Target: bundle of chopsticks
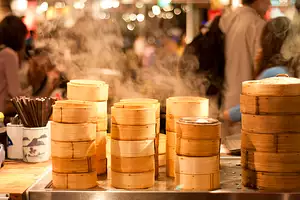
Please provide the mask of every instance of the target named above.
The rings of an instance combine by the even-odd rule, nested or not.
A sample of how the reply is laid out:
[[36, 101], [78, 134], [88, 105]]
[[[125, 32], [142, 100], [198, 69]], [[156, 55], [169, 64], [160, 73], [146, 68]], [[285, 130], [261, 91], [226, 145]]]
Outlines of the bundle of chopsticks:
[[45, 127], [52, 113], [52, 106], [55, 102], [55, 99], [51, 98], [39, 98], [19, 97], [15, 97], [11, 100], [23, 124], [23, 126], [28, 127]]

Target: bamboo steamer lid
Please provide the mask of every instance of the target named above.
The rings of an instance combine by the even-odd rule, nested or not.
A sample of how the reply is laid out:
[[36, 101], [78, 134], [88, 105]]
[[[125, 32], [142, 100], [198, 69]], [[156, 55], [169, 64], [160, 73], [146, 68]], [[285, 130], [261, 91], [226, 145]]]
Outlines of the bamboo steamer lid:
[[88, 189], [97, 186], [97, 175], [95, 170], [94, 172], [86, 173], [66, 174], [52, 172], [52, 180], [54, 188], [61, 189]]
[[146, 107], [141, 108], [137, 107], [125, 108], [120, 108], [112, 107], [111, 110], [111, 120], [113, 124], [130, 125], [139, 125], [156, 124], [155, 111], [156, 113], [155, 108], [149, 107], [144, 108]]
[[300, 133], [289, 133], [271, 134], [253, 133], [245, 131], [242, 131], [241, 147], [244, 149], [251, 150], [255, 150], [261, 152], [277, 152], [282, 153], [287, 152], [285, 153], [292, 152], [300, 152]]
[[208, 117], [209, 113], [209, 101], [207, 98], [197, 97], [171, 97], [166, 100], [167, 106], [167, 113], [165, 114], [171, 114], [175, 117]]
[[168, 156], [166, 159], [166, 175], [169, 177], [175, 177], [175, 160], [173, 159], [168, 159]]
[[111, 183], [113, 187], [123, 189], [143, 189], [148, 188], [153, 186], [155, 181], [154, 178], [154, 169], [153, 171], [138, 173], [118, 173], [120, 172], [111, 171]]
[[97, 114], [94, 108], [94, 104], [89, 102], [82, 101], [68, 100], [65, 100], [61, 101], [56, 101], [55, 105], [53, 105], [53, 120], [54, 122], [67, 123], [82, 123], [95, 122], [97, 118]]
[[256, 115], [242, 114], [242, 124], [243, 130], [244, 130], [248, 132], [263, 133], [283, 133], [294, 132], [299, 133], [300, 131], [300, 115]]
[[255, 96], [299, 96], [300, 92], [300, 80], [296, 78], [292, 78], [287, 76], [288, 75], [278, 75], [278, 77], [266, 78], [267, 79], [258, 80], [246, 81], [242, 83], [242, 94], [246, 95]]
[[171, 132], [167, 131], [166, 134], [166, 138], [167, 146], [170, 147], [176, 147], [176, 141], [177, 143], [176, 134], [175, 132]]
[[107, 101], [108, 99], [108, 91], [109, 87], [106, 83], [102, 81], [90, 80], [71, 80], [67, 85], [67, 95], [68, 99], [80, 100], [96, 102], [101, 101]]
[[284, 115], [293, 114], [299, 114], [300, 112], [300, 107], [298, 106], [300, 101], [300, 95], [298, 96], [281, 96], [277, 97], [269, 96], [255, 96], [241, 95], [240, 98], [240, 109], [242, 113], [247, 114], [259, 115], [268, 114], [286, 114]]
[[174, 116], [169, 114], [166, 114], [166, 131], [175, 132], [176, 132], [176, 122], [182, 117], [178, 117], [174, 118]]
[[149, 156], [141, 157], [130, 157], [132, 158], [124, 157], [119, 157], [111, 155], [111, 167], [112, 171], [126, 173], [136, 173], [152, 171], [155, 169], [154, 157], [153, 155]]
[[192, 117], [185, 117], [177, 121], [177, 125], [176, 130], [177, 136], [183, 138], [183, 139], [202, 140], [207, 140], [211, 139], [212, 140], [216, 139], [220, 139], [221, 135], [221, 124], [218, 120], [210, 118]]
[[300, 183], [299, 181], [300, 177], [300, 173], [283, 173], [261, 172], [257, 172], [250, 170], [246, 169], [242, 169], [242, 184], [247, 187], [248, 187], [265, 191], [274, 192], [295, 192], [299, 191], [300, 187]]
[[209, 174], [217, 172], [219, 172], [219, 168], [220, 164], [219, 156], [205, 157], [192, 157], [180, 156], [176, 156], [175, 167], [175, 171], [176, 173], [185, 174], [197, 175], [198, 174]]
[[122, 125], [112, 124], [111, 129], [111, 138], [117, 140], [135, 141], [136, 140], [145, 140], [154, 139], [156, 135], [155, 130], [155, 124], [143, 125], [139, 125], [135, 126], [131, 125]]
[[165, 154], [166, 152], [166, 142], [167, 144], [166, 138], [166, 134], [159, 134], [159, 154]]
[[176, 185], [180, 185], [181, 186], [183, 190], [206, 190], [208, 191], [218, 189], [220, 188], [220, 173], [218, 172], [214, 172], [216, 173], [206, 174], [199, 174], [195, 175], [189, 174], [184, 174], [176, 173], [175, 182], [176, 180]]
[[282, 172], [291, 173], [296, 172], [300, 172], [300, 162], [299, 157], [300, 153], [282, 153], [260, 152], [243, 150], [242, 153], [242, 158], [241, 163], [243, 167], [254, 171], [271, 172], [278, 172], [278, 173]]
[[105, 118], [98, 118], [96, 124], [95, 122], [96, 126], [96, 131], [99, 132], [103, 131], [107, 131], [108, 124], [107, 119], [107, 117], [103, 117]]
[[168, 147], [167, 145], [166, 152], [167, 159], [175, 160], [176, 158], [176, 147]]
[[166, 154], [160, 154], [159, 157], [159, 167], [162, 167], [166, 165]]
[[152, 140], [132, 141], [123, 141], [111, 139], [111, 155], [119, 157], [142, 157], [147, 156], [154, 155], [154, 141]]
[[51, 150], [51, 154], [53, 157], [64, 158], [71, 158], [69, 159], [76, 158], [83, 158], [90, 157], [96, 155], [96, 148], [95, 141], [74, 142], [62, 142], [52, 141], [51, 144], [52, 145]]
[[55, 141], [67, 142], [72, 141], [88, 141], [95, 140], [96, 138], [96, 125], [94, 124], [89, 123], [77, 124], [68, 124], [53, 122], [51, 122], [51, 139]]
[[96, 170], [96, 157], [94, 156], [90, 157], [74, 159], [65, 159], [54, 157], [52, 157], [52, 168], [53, 172], [60, 173], [72, 174], [73, 173], [87, 173], [92, 172]]
[[96, 147], [96, 154], [97, 160], [105, 159], [106, 157], [106, 138], [107, 132], [105, 131], [101, 131], [103, 132], [97, 132]]
[[107, 171], [107, 159], [99, 159], [101, 160], [97, 160], [96, 163], [96, 169], [97, 175], [101, 175], [106, 173]]
[[135, 98], [131, 99], [125, 99], [119, 100], [121, 101], [119, 102], [125, 106], [129, 104], [138, 105], [144, 105], [148, 106], [147, 105], [152, 107], [152, 106], [156, 108], [156, 118], [160, 118], [160, 104], [158, 100], [156, 99], [140, 98]]
[[220, 140], [192, 140], [184, 139], [177, 137], [177, 141], [176, 150], [177, 155], [188, 156], [214, 156], [219, 155], [220, 151]]

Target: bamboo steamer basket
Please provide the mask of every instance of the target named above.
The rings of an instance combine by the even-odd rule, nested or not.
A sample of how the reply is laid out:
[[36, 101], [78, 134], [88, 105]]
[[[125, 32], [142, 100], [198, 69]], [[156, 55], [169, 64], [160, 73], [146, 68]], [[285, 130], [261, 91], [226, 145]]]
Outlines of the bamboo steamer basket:
[[175, 182], [176, 180], [176, 185], [180, 185], [182, 190], [198, 190], [209, 191], [217, 189], [221, 188], [220, 187], [220, 173], [218, 172], [214, 172], [216, 173], [206, 174], [196, 174], [198, 175], [184, 174], [176, 173]]
[[166, 165], [166, 154], [160, 154], [159, 157], [159, 167], [167, 166]]
[[248, 132], [263, 133], [286, 133], [293, 132], [300, 133], [300, 115], [258, 115], [242, 114], [242, 126], [243, 130]]
[[117, 157], [112, 155], [111, 158], [111, 170], [116, 172], [129, 173], [135, 173], [146, 172], [155, 170], [155, 162], [154, 157], [153, 155], [149, 156], [141, 157], [129, 157], [131, 158], [125, 157]]
[[52, 171], [58, 173], [64, 173], [68, 174], [77, 173], [87, 173], [94, 172], [96, 169], [96, 157], [94, 156], [90, 157], [74, 159], [61, 159], [63, 158], [52, 157]]
[[174, 118], [174, 116], [169, 114], [166, 114], [166, 131], [173, 132], [177, 131], [176, 130], [176, 122], [182, 117], [178, 117]]
[[300, 101], [300, 96], [255, 96], [241, 95], [240, 98], [241, 105], [240, 108], [241, 112], [245, 114], [259, 115], [260, 114], [264, 115], [271, 114], [277, 115], [282, 114], [288, 115], [291, 114], [300, 114], [300, 107], [298, 106]]
[[124, 141], [111, 139], [111, 155], [119, 157], [139, 157], [150, 156], [155, 154], [154, 149], [154, 141], [152, 140], [132, 141]]
[[255, 171], [266, 172], [291, 173], [296, 172], [300, 172], [300, 161], [299, 159], [300, 153], [284, 153], [262, 152], [242, 150], [242, 154], [243, 154], [241, 162], [242, 166], [242, 167]]
[[160, 117], [160, 104], [158, 100], [156, 99], [140, 98], [135, 98], [131, 99], [124, 99], [120, 100], [121, 105], [123, 103], [126, 107], [126, 104], [144, 105], [145, 104], [149, 106], [149, 105], [153, 105], [156, 109], [156, 118], [159, 119]]
[[168, 147], [167, 145], [166, 153], [167, 159], [175, 160], [176, 156], [176, 147]]
[[67, 123], [74, 123], [72, 124], [79, 123], [85, 123], [96, 122], [97, 118], [97, 114], [95, 109], [94, 108], [94, 104], [90, 102], [79, 101], [71, 100], [65, 100], [61, 101], [56, 101], [55, 105], [53, 105], [53, 120], [54, 122]]
[[96, 161], [96, 169], [97, 175], [101, 175], [106, 173], [107, 171], [107, 159], [105, 158], [106, 159], [101, 159]]
[[177, 137], [177, 141], [176, 150], [177, 155], [188, 156], [215, 156], [220, 154], [220, 139], [218, 140], [195, 140], [183, 139], [179, 137]]
[[109, 85], [102, 81], [90, 80], [71, 80], [67, 85], [67, 95], [68, 99], [79, 100], [89, 101], [93, 102], [106, 101], [108, 100], [108, 91]]
[[107, 131], [108, 124], [107, 119], [107, 117], [103, 117], [105, 118], [98, 118], [95, 124], [96, 124], [96, 131], [99, 132], [103, 131]]
[[177, 138], [176, 136], [176, 132], [171, 132], [167, 131], [166, 134], [166, 139], [167, 147], [176, 147]]
[[97, 160], [107, 159], [106, 158], [106, 140], [107, 132], [105, 131], [101, 131], [103, 132], [97, 132], [96, 141], [96, 154]]
[[143, 189], [148, 188], [153, 186], [155, 181], [154, 176], [155, 174], [154, 169], [153, 171], [138, 173], [123, 173], [112, 171], [111, 172], [111, 183], [113, 187], [123, 189]]
[[195, 175], [202, 174], [209, 174], [219, 172], [220, 161], [219, 156], [205, 157], [192, 157], [180, 156], [176, 156], [175, 167], [175, 171], [176, 173], [185, 174]]
[[210, 118], [192, 117], [185, 117], [177, 121], [177, 125], [176, 130], [177, 137], [179, 137], [183, 139], [200, 140], [219, 140], [221, 137], [221, 124], [218, 120]]
[[247, 187], [248, 187], [265, 191], [284, 192], [290, 192], [299, 191], [300, 187], [300, 183], [299, 181], [300, 177], [300, 173], [282, 173], [262, 172], [258, 172], [247, 169], [243, 169], [242, 174], [242, 184]]
[[54, 188], [61, 189], [88, 189], [97, 186], [97, 174], [95, 170], [94, 172], [86, 173], [67, 174], [52, 172], [52, 180]]
[[135, 107], [129, 108], [120, 108], [112, 107], [111, 110], [111, 116], [112, 124], [129, 125], [141, 125], [156, 124], [155, 112], [156, 112], [155, 108], [150, 107], [144, 108], [146, 107], [140, 108], [139, 107], [133, 108]]
[[166, 134], [159, 134], [159, 154], [166, 154], [167, 143], [166, 138]]
[[285, 96], [299, 96], [300, 92], [300, 80], [296, 78], [287, 77], [289, 76], [280, 74], [278, 77], [267, 78], [262, 80], [258, 80], [246, 81], [242, 83], [242, 93], [243, 95], [256, 96], [278, 96], [276, 97]]
[[55, 141], [67, 142], [74, 141], [88, 141], [95, 140], [96, 138], [96, 125], [94, 124], [89, 123], [77, 124], [68, 124], [53, 122], [51, 122], [51, 139]]
[[182, 97], [171, 97], [166, 100], [166, 105], [167, 109], [166, 114], [170, 114], [174, 116], [175, 118], [178, 117], [208, 117], [209, 113], [209, 100], [205, 98], [199, 97], [180, 96]]
[[157, 118], [156, 121], [156, 134], [159, 134], [160, 132], [160, 118]]
[[134, 126], [132, 125], [124, 125], [112, 124], [111, 129], [111, 138], [117, 140], [133, 141], [140, 140], [147, 140], [154, 139], [156, 135], [155, 130], [155, 124], [143, 125]]
[[52, 141], [51, 144], [52, 146], [51, 151], [52, 157], [65, 158], [67, 159], [82, 158], [90, 157], [96, 155], [96, 145], [95, 141], [72, 142], [62, 142]]
[[104, 102], [94, 102], [96, 109], [97, 113], [97, 117], [98, 119], [101, 118], [99, 119], [107, 118], [107, 101], [102, 101]]
[[111, 134], [109, 133], [107, 134], [106, 143], [107, 141], [106, 146], [106, 152], [110, 154], [111, 150]]
[[251, 150], [255, 150], [259, 152], [272, 152], [285, 153], [300, 152], [300, 143], [299, 145], [300, 137], [300, 133], [289, 133], [271, 134], [253, 133], [245, 131], [242, 131], [242, 135], [241, 146], [244, 149]]

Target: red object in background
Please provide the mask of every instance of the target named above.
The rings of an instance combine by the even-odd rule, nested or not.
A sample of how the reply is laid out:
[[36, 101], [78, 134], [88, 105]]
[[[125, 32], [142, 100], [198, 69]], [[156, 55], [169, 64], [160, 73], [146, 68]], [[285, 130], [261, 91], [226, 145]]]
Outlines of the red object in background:
[[271, 14], [272, 8], [270, 7], [266, 13], [264, 17], [267, 21], [268, 20], [271, 18]]
[[219, 10], [209, 10], [208, 13], [208, 21], [212, 20], [217, 16], [221, 15], [222, 13], [222, 9], [217, 9]]

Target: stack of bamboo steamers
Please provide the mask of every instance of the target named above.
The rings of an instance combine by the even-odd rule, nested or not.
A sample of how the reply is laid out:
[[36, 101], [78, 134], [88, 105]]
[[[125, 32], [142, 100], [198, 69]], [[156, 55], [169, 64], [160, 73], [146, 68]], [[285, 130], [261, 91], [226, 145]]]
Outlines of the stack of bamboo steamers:
[[51, 126], [52, 152], [52, 172], [53, 187], [61, 189], [84, 189], [91, 188], [97, 185], [96, 160], [96, 146], [95, 142], [96, 138], [96, 127], [95, 123], [97, 119], [96, 111], [94, 105], [91, 103], [80, 101], [67, 100], [65, 101], [57, 101], [53, 108], [52, 122]]
[[290, 78], [283, 75], [279, 77], [270, 78], [262, 80], [244, 82], [242, 88], [241, 102], [242, 122], [242, 180], [244, 186], [269, 191], [299, 191], [300, 187], [300, 162], [299, 158], [300, 152], [300, 128], [299, 124], [300, 120], [300, 109], [299, 105], [300, 99], [300, 80], [295, 78]]
[[[198, 97], [187, 97], [183, 96], [181, 97], [171, 97], [166, 100], [166, 132], [167, 137], [166, 152], [166, 168], [167, 176], [171, 177], [175, 177], [175, 171], [176, 149], [176, 139], [177, 141], [176, 132], [176, 121], [183, 117], [208, 117], [209, 113], [209, 100], [204, 98]], [[189, 140], [178, 138], [179, 143], [184, 143], [188, 145]], [[178, 152], [182, 151], [183, 146], [181, 144], [177, 149]]]
[[154, 185], [155, 173], [155, 139], [158, 134], [156, 129], [157, 117], [159, 106], [158, 100], [141, 100], [124, 100], [118, 103], [115, 103], [111, 110], [111, 120], [112, 124], [111, 137], [111, 179], [113, 187], [125, 189], [139, 189], [151, 187]]
[[[106, 147], [107, 125], [107, 109], [108, 91], [109, 85], [102, 81], [90, 80], [71, 80], [67, 85], [67, 95], [68, 99], [73, 100], [77, 100], [90, 102], [94, 104], [96, 112], [97, 118], [95, 122], [96, 126], [96, 170], [98, 175], [106, 173], [107, 169]], [[77, 114], [80, 115], [80, 113]]]

